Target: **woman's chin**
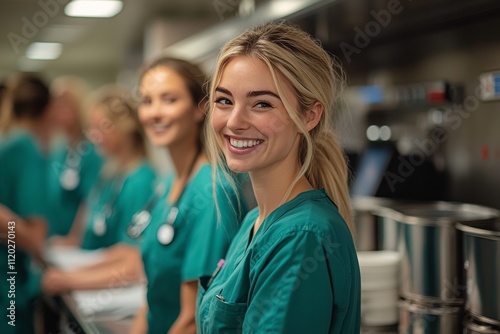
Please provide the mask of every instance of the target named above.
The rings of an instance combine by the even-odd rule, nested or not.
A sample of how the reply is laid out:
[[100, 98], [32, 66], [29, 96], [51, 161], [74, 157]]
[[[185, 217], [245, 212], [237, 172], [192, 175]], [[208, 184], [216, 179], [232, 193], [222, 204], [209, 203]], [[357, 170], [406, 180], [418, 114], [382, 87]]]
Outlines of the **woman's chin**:
[[236, 173], [245, 173], [250, 171], [250, 169], [248, 165], [243, 163], [240, 161], [228, 161], [227, 164], [230, 170]]

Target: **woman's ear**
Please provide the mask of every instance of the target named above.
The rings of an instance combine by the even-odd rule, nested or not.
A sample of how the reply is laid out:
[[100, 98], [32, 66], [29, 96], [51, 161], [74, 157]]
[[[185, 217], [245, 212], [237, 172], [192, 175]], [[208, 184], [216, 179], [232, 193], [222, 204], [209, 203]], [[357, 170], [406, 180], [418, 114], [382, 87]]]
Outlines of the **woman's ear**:
[[322, 115], [324, 111], [324, 106], [319, 102], [315, 102], [311, 109], [306, 112], [306, 116], [304, 119], [304, 124], [308, 132], [309, 131], [310, 131], [316, 127], [321, 119]]

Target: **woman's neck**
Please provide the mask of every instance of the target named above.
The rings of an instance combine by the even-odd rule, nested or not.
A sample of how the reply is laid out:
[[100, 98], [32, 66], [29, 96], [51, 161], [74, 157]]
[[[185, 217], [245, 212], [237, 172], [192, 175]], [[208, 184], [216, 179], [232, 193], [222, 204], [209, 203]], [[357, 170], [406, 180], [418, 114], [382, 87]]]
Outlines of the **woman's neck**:
[[44, 150], [48, 149], [50, 140], [50, 132], [43, 120], [38, 121], [30, 119], [22, 119], [16, 122], [17, 127], [25, 130], [32, 134], [37, 138], [41, 145]]
[[168, 197], [168, 202], [174, 203], [178, 201], [192, 173], [199, 168], [199, 166], [207, 161], [205, 155], [201, 152], [196, 139], [192, 140], [185, 140], [178, 144], [172, 145], [168, 148], [176, 172], [176, 176]]
[[81, 142], [84, 137], [83, 134], [83, 132], [80, 127], [75, 126], [67, 131], [66, 133], [70, 146], [75, 147]]
[[279, 162], [279, 164], [271, 166], [262, 170], [250, 172], [250, 175], [255, 196], [259, 210], [259, 216], [254, 226], [254, 233], [258, 230], [263, 220], [274, 210], [284, 203], [292, 199], [302, 192], [314, 189], [305, 176], [302, 176], [294, 186], [290, 189], [291, 185], [295, 180], [299, 172], [300, 168], [294, 157], [288, 157], [283, 161]]
[[115, 159], [118, 165], [118, 170], [123, 173], [129, 172], [135, 169], [137, 166], [144, 158], [143, 154], [131, 148], [127, 149], [124, 149], [120, 154], [115, 157]]
[[180, 143], [173, 145], [168, 148], [176, 173], [176, 179], [187, 179], [190, 173], [189, 168], [193, 162], [197, 155], [199, 155], [199, 151], [200, 149], [196, 140], [185, 140]]

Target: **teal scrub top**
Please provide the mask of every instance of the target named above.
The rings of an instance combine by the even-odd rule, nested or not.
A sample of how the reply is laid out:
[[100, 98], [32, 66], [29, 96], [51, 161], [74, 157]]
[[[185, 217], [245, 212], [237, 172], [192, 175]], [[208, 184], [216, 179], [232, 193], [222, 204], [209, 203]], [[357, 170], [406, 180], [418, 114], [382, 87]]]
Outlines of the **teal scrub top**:
[[129, 237], [127, 233], [127, 228], [134, 214], [142, 210], [150, 198], [153, 192], [155, 177], [155, 172], [153, 168], [150, 164], [143, 162], [136, 169], [124, 176], [117, 175], [105, 180], [98, 182], [90, 193], [88, 201], [88, 218], [85, 227], [81, 248], [91, 250], [108, 247], [121, 242], [138, 245], [138, 241]]
[[[49, 210], [48, 221], [49, 227], [48, 236], [60, 235], [64, 236], [68, 234], [71, 228], [78, 210], [89, 194], [91, 189], [96, 183], [102, 164], [102, 159], [97, 153], [95, 147], [90, 141], [83, 139], [74, 147], [70, 147], [68, 143], [58, 145], [51, 151], [48, 169], [48, 191], [47, 195], [49, 204]], [[72, 170], [77, 172], [79, 183], [74, 187], [64, 187], [61, 179], [66, 170]]]
[[360, 333], [360, 275], [355, 248], [349, 229], [333, 203], [322, 189], [304, 192], [275, 210], [264, 220], [252, 239], [251, 232], [259, 213], [257, 207], [245, 217], [241, 228], [231, 245], [226, 258], [226, 264], [207, 289], [207, 277], [201, 279], [198, 295], [197, 324], [198, 333], [284, 333], [291, 334], [316, 333], [345, 334]]
[[147, 299], [148, 307], [148, 333], [166, 334], [180, 313], [180, 287], [183, 282], [194, 281], [201, 276], [212, 274], [219, 260], [224, 257], [231, 240], [238, 230], [242, 218], [246, 212], [246, 207], [241, 192], [237, 186], [237, 194], [227, 182], [217, 177], [216, 192], [219, 214], [214, 200], [213, 189], [212, 167], [205, 163], [187, 184], [178, 204], [178, 215], [173, 225], [175, 233], [173, 239], [170, 244], [164, 245], [158, 241], [158, 232], [166, 221], [172, 205], [167, 200], [173, 177], [169, 177], [165, 183], [165, 193], [156, 204], [151, 212], [151, 222], [144, 232], [142, 246], [143, 261], [148, 283]]
[[[40, 149], [35, 138], [26, 132], [22, 131], [16, 131], [0, 138], [0, 203], [7, 207], [22, 218], [37, 217], [46, 217], [46, 168], [47, 162]], [[40, 291], [40, 273], [34, 271], [31, 265], [31, 257], [16, 246], [15, 253], [15, 270], [8, 270], [8, 246], [1, 241], [0, 250], [0, 266], [2, 270], [0, 281], [0, 306], [1, 312], [0, 333], [19, 333], [28, 334], [33, 332], [33, 325], [34, 299]], [[16, 272], [15, 279], [15, 298], [9, 298], [8, 294], [10, 289], [7, 280], [10, 271]], [[8, 325], [10, 311], [6, 310], [10, 304], [10, 300], [15, 300], [15, 327]]]

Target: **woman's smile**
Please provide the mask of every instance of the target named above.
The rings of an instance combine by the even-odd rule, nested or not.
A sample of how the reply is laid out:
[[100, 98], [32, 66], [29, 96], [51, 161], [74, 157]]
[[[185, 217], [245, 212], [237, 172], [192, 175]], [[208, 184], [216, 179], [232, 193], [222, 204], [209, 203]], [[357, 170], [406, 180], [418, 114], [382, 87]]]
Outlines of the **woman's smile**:
[[231, 136], [226, 135], [225, 137], [227, 142], [228, 149], [230, 153], [240, 155], [247, 154], [254, 151], [258, 149], [258, 147], [265, 141], [260, 139], [243, 138]]

